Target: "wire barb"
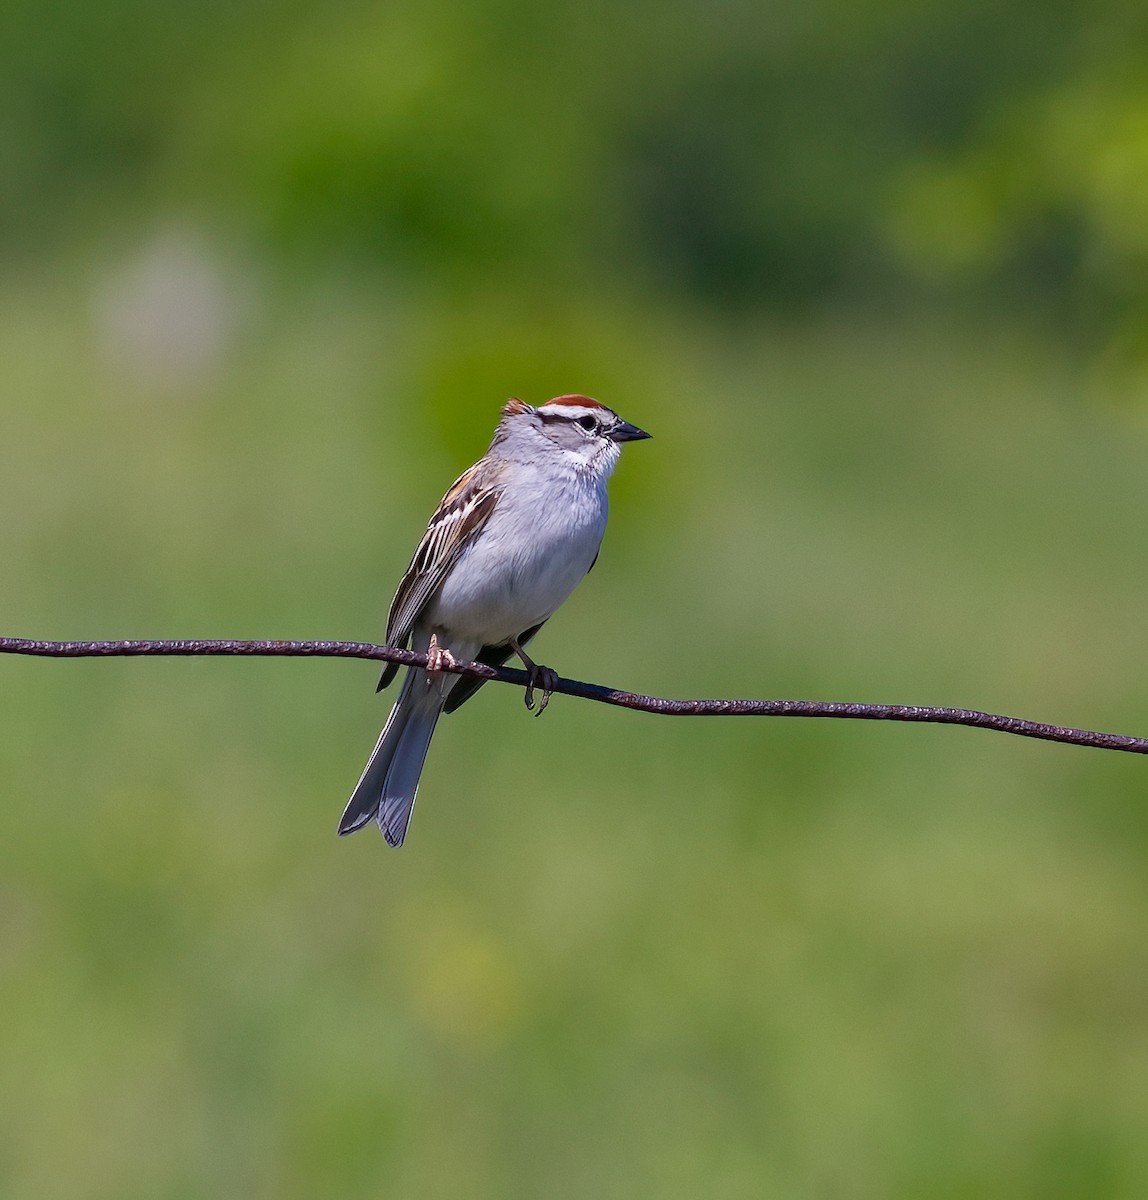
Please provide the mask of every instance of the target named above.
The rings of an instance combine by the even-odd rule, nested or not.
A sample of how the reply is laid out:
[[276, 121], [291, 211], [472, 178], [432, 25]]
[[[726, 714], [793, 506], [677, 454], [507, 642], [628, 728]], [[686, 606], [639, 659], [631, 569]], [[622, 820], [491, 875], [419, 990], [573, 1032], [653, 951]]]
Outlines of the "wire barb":
[[[674, 716], [742, 716], [828, 718], [962, 725], [1052, 742], [1148, 755], [1148, 739], [1045, 724], [1025, 719], [960, 708], [774, 699], [672, 699], [639, 694], [559, 677], [554, 682], [553, 692], [643, 712]], [[370, 643], [337, 641], [205, 640], [48, 641], [0, 636], [0, 653], [62, 658], [141, 656], [259, 656], [356, 658], [425, 668], [428, 660], [424, 654]], [[442, 669], [450, 672], [525, 687], [531, 682], [527, 671], [456, 660]]]

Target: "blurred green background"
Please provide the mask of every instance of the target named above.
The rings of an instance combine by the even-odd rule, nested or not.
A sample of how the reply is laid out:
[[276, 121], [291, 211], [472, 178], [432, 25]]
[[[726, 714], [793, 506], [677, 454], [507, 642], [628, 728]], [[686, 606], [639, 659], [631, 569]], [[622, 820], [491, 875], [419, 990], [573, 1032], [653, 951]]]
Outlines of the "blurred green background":
[[[563, 674], [666, 695], [755, 695], [966, 705], [1121, 732], [1148, 732], [1148, 11], [1126, 0], [712, 3], [302, 3], [10, 0], [0, 16], [0, 629], [36, 637], [381, 637], [393, 585], [445, 484], [483, 451], [502, 400], [585, 390], [656, 435], [624, 455], [600, 565], [536, 645]], [[670, 721], [558, 698], [538, 723], [497, 686], [439, 727], [408, 846], [394, 854], [372, 833], [338, 841], [334, 825], [387, 711], [371, 664], [333, 661], [0, 660], [0, 1194], [7, 1198], [418, 1197], [1138, 1198], [1148, 1195], [1148, 768], [1142, 760], [967, 731], [828, 722]]]

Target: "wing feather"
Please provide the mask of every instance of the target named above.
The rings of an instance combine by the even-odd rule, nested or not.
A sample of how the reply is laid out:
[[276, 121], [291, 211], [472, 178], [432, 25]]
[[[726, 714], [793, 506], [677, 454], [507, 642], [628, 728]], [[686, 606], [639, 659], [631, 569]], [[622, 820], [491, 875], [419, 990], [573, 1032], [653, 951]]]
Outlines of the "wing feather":
[[[441, 501], [415, 551], [393, 599], [388, 618], [386, 644], [404, 648], [408, 643], [420, 613], [442, 583], [461, 553], [490, 517], [502, 491], [497, 481], [481, 482], [477, 463], [456, 480]], [[377, 690], [382, 690], [397, 674], [399, 664], [386, 664]]]

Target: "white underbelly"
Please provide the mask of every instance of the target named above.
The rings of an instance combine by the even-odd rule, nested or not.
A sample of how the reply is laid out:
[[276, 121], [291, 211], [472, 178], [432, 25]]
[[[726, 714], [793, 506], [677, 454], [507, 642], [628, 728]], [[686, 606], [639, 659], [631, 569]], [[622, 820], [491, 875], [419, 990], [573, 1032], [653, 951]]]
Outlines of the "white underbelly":
[[452, 638], [463, 637], [487, 645], [498, 645], [547, 619], [567, 598], [594, 563], [604, 533], [606, 514], [604, 489], [561, 489], [543, 505], [533, 502], [517, 503], [504, 497], [475, 541], [463, 552], [427, 612], [430, 624], [446, 630]]

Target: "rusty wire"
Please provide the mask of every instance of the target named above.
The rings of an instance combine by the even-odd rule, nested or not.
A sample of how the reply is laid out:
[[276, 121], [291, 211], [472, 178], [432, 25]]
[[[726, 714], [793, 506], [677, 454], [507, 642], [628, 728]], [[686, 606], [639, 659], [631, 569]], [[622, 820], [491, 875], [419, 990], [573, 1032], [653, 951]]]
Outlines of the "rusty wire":
[[[970, 726], [1046, 741], [1148, 755], [1148, 739], [1059, 726], [974, 710], [948, 707], [774, 699], [672, 699], [640, 694], [559, 677], [553, 692], [648, 713], [675, 716], [741, 716], [857, 719]], [[259, 656], [356, 658], [425, 667], [426, 655], [371, 643], [330, 641], [209, 640], [46, 641], [0, 636], [0, 653], [60, 658], [136, 656]], [[529, 681], [526, 671], [459, 661], [447, 669], [456, 673], [524, 687]]]

